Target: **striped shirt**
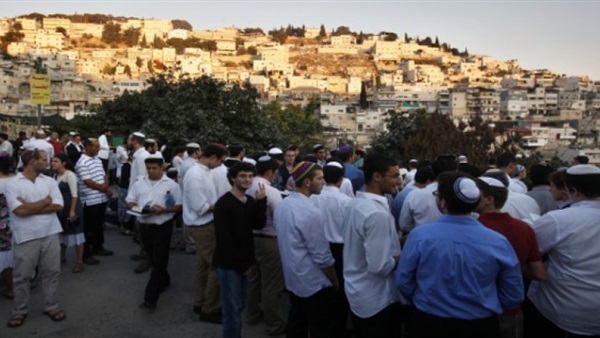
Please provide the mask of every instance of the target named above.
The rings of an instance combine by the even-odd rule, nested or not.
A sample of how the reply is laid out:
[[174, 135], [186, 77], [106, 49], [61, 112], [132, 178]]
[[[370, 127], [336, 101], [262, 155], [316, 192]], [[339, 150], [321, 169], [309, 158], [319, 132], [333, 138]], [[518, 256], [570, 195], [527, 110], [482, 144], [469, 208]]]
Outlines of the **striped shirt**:
[[76, 171], [79, 181], [80, 197], [82, 204], [90, 206], [106, 202], [108, 201], [106, 194], [97, 190], [92, 189], [83, 182], [86, 180], [91, 180], [100, 185], [104, 184], [105, 180], [105, 173], [100, 159], [96, 157], [91, 157], [83, 153], [76, 165]]

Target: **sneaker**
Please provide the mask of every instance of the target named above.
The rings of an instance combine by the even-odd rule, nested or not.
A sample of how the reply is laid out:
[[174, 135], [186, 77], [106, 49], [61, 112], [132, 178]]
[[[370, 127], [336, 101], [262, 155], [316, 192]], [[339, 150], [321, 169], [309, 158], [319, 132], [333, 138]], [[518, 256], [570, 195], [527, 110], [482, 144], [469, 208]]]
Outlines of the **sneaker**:
[[92, 250], [92, 252], [94, 255], [101, 256], [111, 256], [113, 255], [113, 251], [108, 250], [103, 247], [99, 248], [101, 249]]
[[91, 256], [83, 258], [83, 260], [84, 264], [91, 265], [97, 265], [101, 262], [99, 260]]

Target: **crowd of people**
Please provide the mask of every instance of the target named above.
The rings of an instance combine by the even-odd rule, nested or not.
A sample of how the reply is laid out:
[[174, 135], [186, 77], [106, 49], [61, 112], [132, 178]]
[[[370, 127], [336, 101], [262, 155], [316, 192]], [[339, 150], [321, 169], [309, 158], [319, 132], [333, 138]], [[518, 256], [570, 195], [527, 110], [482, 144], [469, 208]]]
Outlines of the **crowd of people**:
[[578, 155], [569, 167], [553, 168], [544, 162], [525, 168], [512, 153], [502, 153], [489, 168], [476, 168], [464, 156], [442, 155], [430, 160], [409, 159], [404, 169], [400, 162], [383, 154], [366, 154], [347, 144], [331, 151], [318, 143], [301, 159], [298, 147], [279, 148], [273, 145], [250, 158], [242, 145], [209, 144], [203, 147], [193, 141], [181, 147], [158, 147], [158, 143], [140, 132], [131, 133], [115, 150], [110, 148], [111, 131], [107, 129], [97, 138], [82, 139], [74, 131], [62, 143], [55, 132], [48, 139], [42, 130], [8, 149], [8, 136], [0, 133], [0, 266], [6, 297], [14, 298], [14, 309], [7, 326], [16, 327], [25, 323], [31, 278], [38, 268], [44, 292], [46, 314], [55, 322], [67, 318], [57, 299], [61, 263], [69, 246], [77, 250], [73, 274], [100, 263], [99, 257], [114, 254], [105, 245], [104, 228], [107, 203], [115, 201], [119, 231], [139, 241], [139, 252], [130, 257], [141, 262], [135, 272], [151, 271], [140, 308], [154, 312], [160, 296], [171, 283], [168, 267], [170, 251], [177, 248], [196, 255], [193, 274], [174, 278], [194, 278], [193, 311], [203, 321], [222, 325], [224, 338], [241, 338], [242, 326], [265, 321], [265, 335], [299, 337], [600, 337], [600, 245], [600, 169]]

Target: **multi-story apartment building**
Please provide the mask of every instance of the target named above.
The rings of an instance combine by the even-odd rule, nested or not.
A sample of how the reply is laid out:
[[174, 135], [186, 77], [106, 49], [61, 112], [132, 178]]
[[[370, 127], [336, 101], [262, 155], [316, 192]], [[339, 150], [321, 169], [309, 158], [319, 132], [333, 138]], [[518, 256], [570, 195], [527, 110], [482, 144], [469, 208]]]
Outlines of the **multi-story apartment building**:
[[467, 91], [467, 115], [482, 115], [484, 119], [493, 120], [500, 120], [500, 93], [492, 89], [482, 88], [469, 88]]
[[397, 60], [400, 55], [400, 41], [376, 41], [374, 48], [374, 61], [383, 60]]
[[500, 95], [501, 105], [500, 111], [503, 119], [513, 120], [517, 119], [524, 118], [528, 115], [529, 111], [529, 105], [528, 100], [527, 91], [523, 90], [512, 89], [501, 91]]
[[557, 107], [558, 109], [558, 93], [555, 91], [546, 90], [544, 87], [537, 87], [527, 93], [528, 101], [527, 99], [529, 112], [531, 114], [543, 115], [554, 114], [558, 114]]
[[62, 27], [69, 35], [71, 32], [71, 20], [67, 18], [49, 17], [44, 17], [42, 21], [42, 25], [43, 29], [52, 32], [56, 32], [57, 27]]

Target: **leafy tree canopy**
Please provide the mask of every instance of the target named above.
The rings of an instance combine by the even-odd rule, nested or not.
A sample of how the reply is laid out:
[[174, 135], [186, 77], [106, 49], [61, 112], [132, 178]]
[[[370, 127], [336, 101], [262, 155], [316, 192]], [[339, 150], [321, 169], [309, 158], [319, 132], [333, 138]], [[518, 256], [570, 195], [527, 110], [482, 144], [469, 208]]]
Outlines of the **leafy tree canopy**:
[[314, 106], [304, 109], [294, 106], [283, 109], [275, 103], [263, 108], [257, 102], [258, 94], [252, 87], [227, 84], [206, 76], [194, 79], [185, 78], [177, 81], [168, 74], [149, 79], [149, 88], [139, 93], [126, 92], [117, 99], [103, 102], [98, 111], [97, 118], [100, 124], [111, 128], [118, 134], [125, 135], [133, 131], [140, 130], [164, 143], [181, 144], [192, 141], [204, 144], [217, 141], [226, 144], [237, 143], [246, 145], [250, 152], [262, 150], [264, 145], [269, 143], [286, 144], [294, 142], [301, 144], [321, 133], [320, 124], [312, 113]]
[[173, 29], [184, 29], [190, 31], [194, 30], [193, 29], [192, 25], [187, 21], [185, 20], [180, 20], [176, 19], [171, 21], [173, 26]]

